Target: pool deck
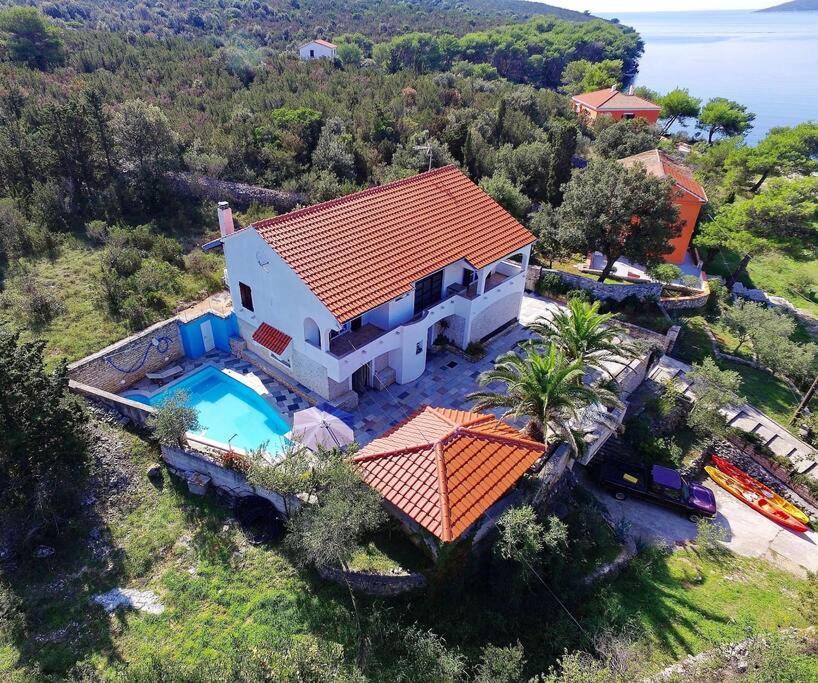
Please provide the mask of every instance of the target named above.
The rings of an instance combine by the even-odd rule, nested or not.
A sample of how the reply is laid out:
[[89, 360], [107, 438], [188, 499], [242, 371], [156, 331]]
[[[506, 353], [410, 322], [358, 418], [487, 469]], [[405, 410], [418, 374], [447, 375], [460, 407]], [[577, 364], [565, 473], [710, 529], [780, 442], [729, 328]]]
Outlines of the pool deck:
[[[195, 371], [207, 365], [223, 370], [227, 369], [241, 376], [240, 381], [257, 391], [287, 422], [291, 427], [294, 413], [311, 406], [309, 402], [251, 364], [232, 355], [218, 350], [214, 350], [197, 359], [181, 358], [169, 364], [182, 366], [184, 373], [178, 379], [183, 379]], [[166, 387], [170, 382], [159, 384], [145, 378], [129, 387], [123, 394], [132, 392], [151, 393]], [[267, 392], [262, 394], [262, 388]]]

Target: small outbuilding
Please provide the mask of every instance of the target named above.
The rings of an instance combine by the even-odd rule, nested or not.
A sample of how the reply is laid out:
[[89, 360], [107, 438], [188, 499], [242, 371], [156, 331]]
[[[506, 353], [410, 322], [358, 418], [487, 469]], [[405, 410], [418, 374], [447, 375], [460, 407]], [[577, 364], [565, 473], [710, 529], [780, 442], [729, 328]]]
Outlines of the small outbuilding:
[[420, 535], [430, 549], [441, 542], [452, 542], [477, 529], [488, 510], [509, 493], [528, 470], [547, 455], [543, 444], [529, 439], [514, 428], [491, 415], [451, 409], [423, 406], [411, 416], [365, 447], [352, 460], [365, 482], [383, 496], [386, 508], [412, 532]]
[[336, 45], [330, 42], [320, 39], [315, 39], [304, 44], [299, 47], [299, 55], [301, 59], [306, 60], [325, 58], [334, 59], [336, 55]]

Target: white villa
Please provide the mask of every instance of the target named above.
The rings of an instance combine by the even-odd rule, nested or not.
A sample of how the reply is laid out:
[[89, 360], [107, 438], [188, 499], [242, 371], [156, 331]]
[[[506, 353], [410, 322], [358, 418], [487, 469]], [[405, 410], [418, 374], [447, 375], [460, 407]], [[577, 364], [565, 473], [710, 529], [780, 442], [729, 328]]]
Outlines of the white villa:
[[336, 45], [330, 42], [320, 39], [315, 39], [304, 44], [299, 47], [299, 55], [301, 59], [306, 60], [325, 58], [334, 59], [336, 55]]
[[335, 404], [349, 408], [356, 406], [359, 392], [412, 382], [424, 372], [428, 348], [440, 333], [463, 350], [518, 319], [533, 235], [453, 165], [254, 223], [234, 233], [232, 214], [226, 201], [219, 204], [219, 220], [226, 263], [227, 278], [241, 337], [255, 355]]

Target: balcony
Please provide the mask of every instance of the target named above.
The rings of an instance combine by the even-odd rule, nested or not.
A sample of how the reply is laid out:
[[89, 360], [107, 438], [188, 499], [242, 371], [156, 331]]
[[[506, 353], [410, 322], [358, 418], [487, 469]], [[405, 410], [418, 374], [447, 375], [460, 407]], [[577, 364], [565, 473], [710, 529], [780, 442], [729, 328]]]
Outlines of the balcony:
[[329, 352], [334, 356], [338, 358], [342, 358], [360, 349], [388, 332], [372, 324], [367, 323], [357, 330], [347, 332], [331, 339]]

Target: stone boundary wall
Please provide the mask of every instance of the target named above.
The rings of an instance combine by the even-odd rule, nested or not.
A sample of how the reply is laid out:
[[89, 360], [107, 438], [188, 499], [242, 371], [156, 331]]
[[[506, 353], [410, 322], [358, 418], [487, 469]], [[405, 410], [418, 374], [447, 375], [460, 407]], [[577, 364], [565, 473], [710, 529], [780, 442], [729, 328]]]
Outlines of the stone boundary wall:
[[[235, 497], [254, 495], [264, 498], [274, 505], [282, 515], [286, 515], [283, 494], [255, 486], [247, 481], [246, 477], [239, 472], [226, 468], [205, 454], [166, 445], [161, 445], [161, 451], [163, 459], [170, 469], [180, 476], [186, 478], [195, 473], [201, 474], [210, 478], [210, 482], [213, 486], [226, 492]], [[288, 502], [291, 509], [300, 505], [300, 501], [291, 497]]]
[[244, 210], [254, 203], [273, 207], [279, 211], [290, 211], [298, 205], [306, 203], [306, 198], [303, 194], [270, 189], [241, 183], [227, 181], [207, 176], [186, 172], [169, 172], [165, 173], [165, 179], [168, 185], [177, 193], [187, 197], [192, 197], [214, 201], [228, 201], [234, 206]]
[[418, 573], [396, 574], [380, 574], [350, 571], [346, 572], [342, 570], [333, 568], [318, 568], [318, 573], [323, 579], [332, 581], [342, 586], [350, 586], [353, 591], [359, 592], [378, 597], [390, 597], [425, 588], [427, 584], [427, 578], [422, 574]]
[[576, 289], [581, 289], [591, 292], [595, 298], [612, 300], [619, 302], [630, 296], [634, 296], [640, 299], [660, 299], [662, 291], [662, 284], [656, 282], [624, 284], [613, 284], [601, 283], [591, 279], [562, 271], [530, 265], [527, 272], [526, 281], [526, 289], [536, 292], [536, 285], [542, 274], [552, 273], [559, 276], [567, 286]]
[[144, 425], [150, 415], [154, 413], [155, 409], [136, 401], [124, 398], [112, 393], [69, 379], [69, 390], [84, 397], [89, 401], [102, 404], [128, 419], [133, 423], [139, 425]]
[[667, 310], [689, 310], [703, 307], [707, 304], [710, 294], [710, 288], [704, 280], [704, 291], [692, 295], [680, 297], [664, 297], [660, 299], [661, 306]]
[[[79, 383], [113, 393], [121, 391], [143, 378], [149, 372], [161, 369], [184, 355], [178, 321], [175, 317], [155, 324], [142, 331], [115, 343], [68, 366], [69, 378]], [[159, 337], [167, 337], [170, 341], [167, 349], [162, 353], [154, 344]], [[130, 373], [124, 373], [112, 366], [111, 361], [120, 368], [129, 369], [139, 365], [144, 357], [145, 363]]]

